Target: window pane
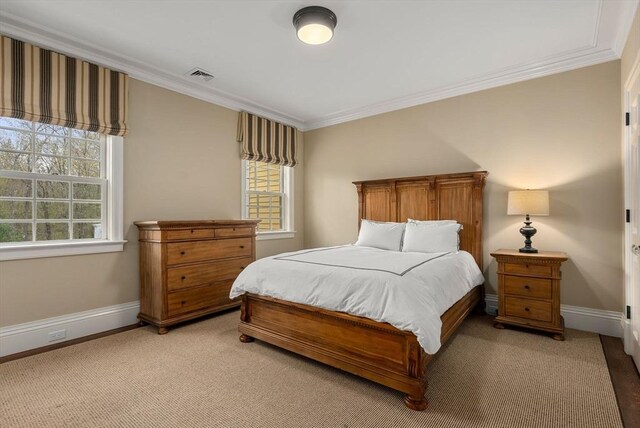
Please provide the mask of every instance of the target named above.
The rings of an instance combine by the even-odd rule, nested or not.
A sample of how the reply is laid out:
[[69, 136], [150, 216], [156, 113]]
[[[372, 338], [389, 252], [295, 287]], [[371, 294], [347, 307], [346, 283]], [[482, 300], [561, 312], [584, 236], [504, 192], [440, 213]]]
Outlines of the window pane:
[[37, 204], [37, 219], [69, 219], [69, 202], [42, 202], [38, 201]]
[[20, 201], [0, 200], [0, 219], [32, 219], [32, 201]]
[[48, 156], [36, 155], [35, 172], [39, 173], [55, 175], [68, 175], [69, 170], [67, 158], [60, 157]]
[[32, 134], [29, 132], [13, 130], [0, 129], [0, 149], [11, 150], [27, 151], [31, 151], [32, 138]]
[[69, 154], [69, 140], [63, 137], [52, 136], [48, 135], [44, 135], [36, 134], [35, 152], [49, 155], [66, 156]]
[[72, 162], [72, 175], [84, 177], [100, 177], [100, 162], [96, 161], [88, 161], [73, 159]]
[[71, 128], [71, 136], [75, 138], [78, 138], [94, 140], [99, 141], [101, 138], [101, 134], [95, 132]]
[[31, 154], [10, 152], [0, 150], [0, 170], [4, 169], [5, 170], [25, 172], [31, 172], [32, 168], [31, 158]]
[[17, 242], [32, 241], [32, 223], [0, 223], [0, 242]]
[[33, 180], [29, 179], [20, 179], [8, 178], [0, 177], [0, 197], [32, 197], [33, 193], [32, 192]]
[[99, 141], [72, 140], [71, 145], [71, 156], [76, 157], [98, 160], [100, 160], [101, 145]]
[[37, 180], [37, 198], [60, 199], [69, 199], [69, 182], [54, 181], [42, 180]]
[[102, 227], [101, 223], [91, 222], [84, 222], [80, 223], [73, 223], [73, 239], [102, 239]]
[[32, 130], [33, 126], [32, 122], [13, 118], [5, 117], [0, 117], [0, 126], [4, 127], [8, 127], [26, 130]]
[[36, 228], [36, 240], [40, 241], [47, 240], [62, 240], [69, 239], [69, 224], [65, 222], [66, 223], [37, 223]]
[[101, 219], [101, 204], [97, 203], [73, 203], [73, 219]]
[[73, 183], [73, 198], [76, 199], [97, 200], [101, 200], [101, 185], [97, 184], [77, 183]]
[[69, 128], [66, 128], [62, 126], [40, 123], [35, 123], [35, 132], [50, 134], [60, 136], [67, 136], [69, 132]]

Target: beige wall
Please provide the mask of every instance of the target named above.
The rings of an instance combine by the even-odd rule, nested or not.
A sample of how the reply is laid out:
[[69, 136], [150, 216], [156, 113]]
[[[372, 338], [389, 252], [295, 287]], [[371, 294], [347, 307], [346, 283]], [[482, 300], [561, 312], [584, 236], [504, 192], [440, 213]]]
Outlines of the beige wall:
[[[237, 112], [134, 80], [130, 84], [130, 103], [129, 122], [131, 130], [124, 143], [124, 216], [126, 245], [123, 253], [50, 258], [5, 262], [0, 263], [0, 327], [138, 300], [138, 259], [137, 230], [132, 222], [138, 220], [163, 219], [216, 219], [239, 218], [241, 206], [241, 165], [238, 146], [235, 140]], [[297, 232], [295, 239], [260, 241], [256, 244], [258, 257], [303, 248], [303, 164], [295, 167], [295, 224]], [[302, 155], [302, 141], [299, 146]]]
[[305, 133], [305, 247], [312, 247], [354, 242], [357, 236], [357, 196], [352, 181], [379, 178], [480, 170], [490, 172], [485, 195], [484, 245], [485, 259], [484, 271], [489, 293], [496, 293], [495, 263], [489, 255], [490, 251], [499, 248], [519, 248], [523, 240], [518, 231], [524, 218], [505, 215], [507, 190], [525, 188], [550, 189], [551, 216], [533, 218], [538, 231], [533, 245], [541, 249], [566, 251], [571, 260], [563, 267], [562, 304], [622, 311], [622, 240], [623, 236], [620, 125], [620, 61], [615, 61], [595, 66], [440, 101], [312, 131]]

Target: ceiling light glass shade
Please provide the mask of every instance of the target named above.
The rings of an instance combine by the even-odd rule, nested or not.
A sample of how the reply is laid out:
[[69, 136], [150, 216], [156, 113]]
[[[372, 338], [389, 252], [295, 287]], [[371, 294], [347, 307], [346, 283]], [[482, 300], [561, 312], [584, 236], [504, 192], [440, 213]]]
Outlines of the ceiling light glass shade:
[[333, 36], [334, 29], [337, 24], [337, 17], [332, 11], [326, 8], [318, 6], [311, 6], [298, 10], [293, 17], [293, 23], [296, 30], [297, 36], [302, 42], [313, 45], [323, 44], [329, 41]]

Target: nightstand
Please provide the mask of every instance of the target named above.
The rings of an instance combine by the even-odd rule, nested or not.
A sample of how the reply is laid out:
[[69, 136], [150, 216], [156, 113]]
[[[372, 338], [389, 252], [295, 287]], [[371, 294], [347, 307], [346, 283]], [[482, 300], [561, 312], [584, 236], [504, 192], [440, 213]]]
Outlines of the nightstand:
[[494, 327], [499, 328], [504, 328], [505, 324], [530, 328], [553, 333], [552, 338], [556, 340], [564, 340], [564, 321], [560, 313], [560, 296], [561, 264], [569, 258], [562, 252], [521, 253], [517, 250], [501, 249], [491, 253], [498, 263], [498, 315], [495, 319]]

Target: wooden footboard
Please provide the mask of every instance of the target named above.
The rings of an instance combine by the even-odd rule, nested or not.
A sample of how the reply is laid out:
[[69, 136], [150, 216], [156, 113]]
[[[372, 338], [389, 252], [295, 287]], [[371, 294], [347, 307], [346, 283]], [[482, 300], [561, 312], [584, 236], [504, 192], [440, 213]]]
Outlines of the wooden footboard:
[[[399, 330], [389, 324], [343, 313], [246, 293], [242, 298], [241, 320], [239, 327], [241, 341], [248, 342], [256, 338], [405, 393], [405, 404], [415, 410], [424, 410], [428, 406], [424, 396], [426, 391], [426, 367], [432, 356], [423, 351], [413, 333]], [[473, 289], [443, 315], [441, 341], [445, 343], [474, 307], [483, 307], [483, 286]]]

